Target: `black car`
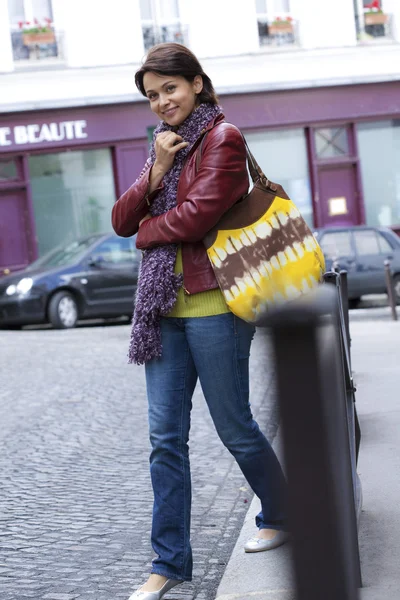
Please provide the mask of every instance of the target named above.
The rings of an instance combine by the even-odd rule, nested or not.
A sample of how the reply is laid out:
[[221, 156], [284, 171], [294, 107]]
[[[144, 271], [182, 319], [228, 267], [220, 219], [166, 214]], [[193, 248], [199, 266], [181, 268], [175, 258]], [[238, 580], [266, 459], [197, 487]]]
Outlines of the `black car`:
[[392, 273], [394, 277], [394, 285], [397, 302], [400, 303], [400, 239], [391, 229], [380, 227], [355, 226], [357, 227], [339, 227], [320, 229], [314, 232], [320, 244], [326, 260], [326, 270], [331, 269], [333, 262], [341, 269], [346, 270], [348, 274], [348, 280], [349, 298], [355, 307], [361, 296], [371, 294], [383, 294], [387, 292], [385, 278], [384, 264], [386, 260], [390, 261]]
[[18, 327], [24, 325], [49, 322], [56, 328], [73, 328], [79, 319], [116, 317], [124, 315], [131, 316], [133, 309], [133, 299], [136, 288], [140, 256], [140, 252], [136, 250], [134, 238], [123, 238], [109, 234], [94, 234], [57, 248], [35, 261], [23, 270], [0, 279], [0, 327]]

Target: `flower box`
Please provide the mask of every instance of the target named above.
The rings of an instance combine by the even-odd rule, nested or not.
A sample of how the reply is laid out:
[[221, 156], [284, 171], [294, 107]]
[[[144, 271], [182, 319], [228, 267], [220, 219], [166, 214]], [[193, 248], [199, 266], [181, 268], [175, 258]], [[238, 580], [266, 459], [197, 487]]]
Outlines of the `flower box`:
[[388, 19], [389, 19], [388, 15], [383, 13], [377, 12], [376, 13], [372, 12], [370, 13], [365, 13], [364, 16], [364, 22], [366, 26], [375, 25], [384, 25], [388, 23]]
[[294, 28], [292, 24], [287, 22], [284, 22], [280, 23], [274, 23], [268, 26], [269, 33], [270, 35], [285, 34], [293, 34], [294, 30]]
[[22, 35], [24, 45], [27, 46], [43, 44], [54, 44], [56, 40], [55, 39], [55, 35], [53, 31], [47, 31], [49, 32], [27, 33]]

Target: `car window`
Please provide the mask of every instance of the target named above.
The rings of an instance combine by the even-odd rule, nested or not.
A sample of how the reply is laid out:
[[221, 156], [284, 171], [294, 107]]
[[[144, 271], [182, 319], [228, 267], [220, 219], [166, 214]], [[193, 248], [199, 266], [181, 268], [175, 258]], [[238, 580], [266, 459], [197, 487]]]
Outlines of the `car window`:
[[27, 268], [29, 270], [33, 270], [42, 267], [64, 266], [69, 264], [72, 262], [79, 260], [86, 251], [98, 238], [98, 236], [94, 236], [82, 240], [78, 240], [71, 242], [66, 245], [61, 245], [53, 249], [30, 264]]
[[386, 254], [386, 253], [390, 253], [394, 250], [393, 249], [391, 245], [387, 239], [381, 233], [377, 233], [381, 253]]
[[321, 239], [320, 244], [323, 252], [326, 258], [331, 259], [335, 259], [347, 256], [353, 256], [353, 252], [351, 243], [350, 232], [348, 231], [342, 231], [338, 232], [325, 232]]
[[120, 239], [110, 239], [103, 242], [94, 250], [91, 256], [93, 260], [99, 260], [102, 262], [110, 264], [116, 264], [134, 262], [137, 254], [132, 238], [122, 238]]
[[357, 254], [360, 256], [371, 255], [376, 255], [380, 254], [380, 249], [377, 236], [375, 231], [371, 230], [364, 230], [360, 231], [355, 231], [354, 236]]

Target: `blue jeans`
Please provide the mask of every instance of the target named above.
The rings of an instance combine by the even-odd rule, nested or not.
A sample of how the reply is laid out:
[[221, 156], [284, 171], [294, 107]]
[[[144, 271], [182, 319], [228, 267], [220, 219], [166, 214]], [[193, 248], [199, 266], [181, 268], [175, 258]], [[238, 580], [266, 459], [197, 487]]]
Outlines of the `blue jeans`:
[[286, 483], [277, 457], [252, 416], [249, 401], [249, 355], [255, 328], [230, 313], [199, 318], [164, 318], [161, 322], [163, 350], [162, 357], [146, 363], [146, 378], [149, 407], [149, 422], [151, 447], [150, 467], [154, 498], [152, 533], [152, 545], [157, 557], [153, 562], [152, 572], [174, 579], [190, 581], [192, 576], [192, 554], [190, 541], [191, 485], [188, 445], [192, 397], [198, 377], [219, 438], [234, 457], [255, 494], [260, 498], [262, 511], [256, 518], [258, 528], [285, 529], [284, 496]]

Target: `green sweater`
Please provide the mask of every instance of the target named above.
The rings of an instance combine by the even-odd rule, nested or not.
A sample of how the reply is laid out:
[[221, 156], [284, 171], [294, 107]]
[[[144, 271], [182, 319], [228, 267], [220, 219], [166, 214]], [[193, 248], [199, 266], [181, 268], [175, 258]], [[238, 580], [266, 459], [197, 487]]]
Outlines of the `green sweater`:
[[[218, 288], [190, 295], [186, 293], [182, 287], [178, 290], [177, 300], [173, 308], [167, 316], [176, 318], [197, 317], [204, 317], [222, 314], [230, 312], [220, 288]], [[182, 251], [179, 245], [175, 266], [175, 274], [183, 273]]]

